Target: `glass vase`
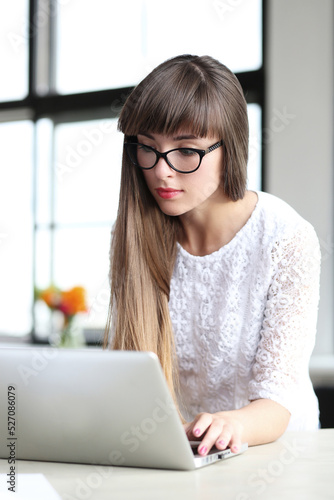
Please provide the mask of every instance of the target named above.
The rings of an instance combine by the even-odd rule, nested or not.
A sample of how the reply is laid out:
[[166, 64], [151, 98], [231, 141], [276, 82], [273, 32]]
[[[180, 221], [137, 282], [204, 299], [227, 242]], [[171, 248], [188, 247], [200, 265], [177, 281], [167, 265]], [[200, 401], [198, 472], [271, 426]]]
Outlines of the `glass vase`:
[[78, 318], [75, 316], [64, 316], [64, 324], [62, 329], [59, 335], [57, 346], [61, 348], [79, 348], [84, 347], [86, 343], [85, 340], [83, 329]]

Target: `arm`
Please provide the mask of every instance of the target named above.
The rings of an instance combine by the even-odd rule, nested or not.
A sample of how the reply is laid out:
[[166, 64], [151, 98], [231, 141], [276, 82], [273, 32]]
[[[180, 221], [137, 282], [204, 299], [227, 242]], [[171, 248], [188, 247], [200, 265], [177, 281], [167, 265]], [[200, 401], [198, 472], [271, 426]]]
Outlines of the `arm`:
[[191, 423], [185, 424], [185, 429], [189, 440], [197, 439], [201, 438], [198, 450], [200, 454], [205, 455], [214, 445], [219, 449], [225, 449], [228, 445], [232, 451], [237, 452], [243, 442], [248, 442], [249, 445], [264, 444], [275, 440], [283, 434], [289, 422], [290, 416], [289, 411], [279, 404], [274, 401], [267, 399], [261, 399], [250, 402], [247, 406], [237, 410], [219, 412], [214, 414], [204, 413], [198, 415]]

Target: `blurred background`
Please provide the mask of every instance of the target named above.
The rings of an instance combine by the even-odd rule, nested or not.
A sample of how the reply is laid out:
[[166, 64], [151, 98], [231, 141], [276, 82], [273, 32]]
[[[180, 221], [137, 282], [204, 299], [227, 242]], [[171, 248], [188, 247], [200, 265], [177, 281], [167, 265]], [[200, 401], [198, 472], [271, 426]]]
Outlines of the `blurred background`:
[[124, 0], [20, 0], [13, 2], [0, 1], [0, 337], [2, 342], [48, 342], [50, 331], [50, 316], [42, 306], [34, 303], [34, 289], [46, 289], [51, 283], [64, 290], [80, 285], [86, 290], [88, 307], [82, 323], [87, 342], [96, 343], [103, 333], [109, 301], [108, 267], [110, 232], [117, 210], [123, 135], [117, 131], [117, 116], [131, 88], [159, 63], [178, 54], [208, 54], [220, 60], [236, 73], [243, 87], [248, 104], [250, 132], [249, 188], [270, 192], [284, 199], [313, 224], [319, 236], [322, 253], [321, 297], [317, 340], [311, 367], [312, 378], [317, 385], [334, 385], [333, 298], [333, 164], [334, 2], [330, 0]]

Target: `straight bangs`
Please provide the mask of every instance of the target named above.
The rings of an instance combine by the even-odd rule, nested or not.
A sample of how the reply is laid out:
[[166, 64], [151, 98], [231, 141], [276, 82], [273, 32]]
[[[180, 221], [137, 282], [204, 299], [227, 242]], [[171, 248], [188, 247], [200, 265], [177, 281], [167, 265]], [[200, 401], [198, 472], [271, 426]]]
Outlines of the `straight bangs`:
[[203, 74], [196, 65], [190, 63], [186, 65], [176, 65], [170, 67], [170, 73], [161, 77], [157, 67], [156, 73], [152, 72], [146, 79], [133, 90], [123, 108], [118, 123], [119, 130], [123, 132], [126, 137], [133, 137], [140, 133], [153, 133], [173, 136], [181, 131], [193, 134], [198, 137], [213, 136], [218, 136], [223, 139], [223, 132], [221, 111], [217, 105], [217, 96], [206, 80]]

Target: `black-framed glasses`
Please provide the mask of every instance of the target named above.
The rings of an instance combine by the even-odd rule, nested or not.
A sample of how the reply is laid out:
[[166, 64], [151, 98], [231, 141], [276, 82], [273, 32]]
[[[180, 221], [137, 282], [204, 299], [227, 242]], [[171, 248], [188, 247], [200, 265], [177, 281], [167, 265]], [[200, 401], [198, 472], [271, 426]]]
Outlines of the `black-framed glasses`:
[[158, 162], [160, 158], [163, 158], [172, 169], [180, 173], [186, 174], [195, 172], [199, 168], [204, 156], [223, 145], [223, 141], [221, 140], [204, 150], [192, 148], [176, 148], [163, 153], [158, 151], [152, 147], [139, 143], [125, 143], [124, 146], [127, 154], [132, 163], [136, 166], [144, 170], [152, 169]]

